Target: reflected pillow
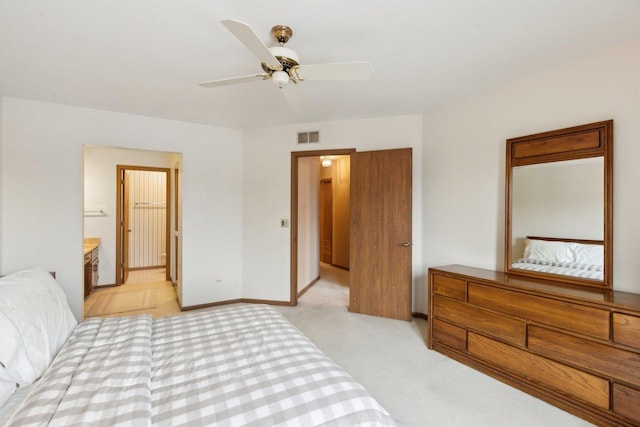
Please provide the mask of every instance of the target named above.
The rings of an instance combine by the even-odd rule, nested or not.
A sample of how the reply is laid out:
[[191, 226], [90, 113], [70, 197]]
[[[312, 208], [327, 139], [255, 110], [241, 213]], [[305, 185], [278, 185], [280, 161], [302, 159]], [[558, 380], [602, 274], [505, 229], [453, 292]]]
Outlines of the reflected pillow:
[[574, 261], [579, 264], [591, 265], [596, 266], [603, 266], [604, 262], [604, 245], [573, 243], [571, 248], [573, 253]]
[[574, 254], [569, 243], [567, 242], [551, 241], [532, 239], [526, 238], [523, 258], [526, 258], [552, 262], [574, 262]]

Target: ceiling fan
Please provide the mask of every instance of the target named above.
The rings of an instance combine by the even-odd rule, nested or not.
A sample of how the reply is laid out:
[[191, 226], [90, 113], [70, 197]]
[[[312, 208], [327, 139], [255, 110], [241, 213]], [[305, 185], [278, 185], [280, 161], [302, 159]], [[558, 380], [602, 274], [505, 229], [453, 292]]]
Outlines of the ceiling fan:
[[[281, 90], [290, 84], [297, 84], [304, 81], [321, 80], [367, 80], [371, 78], [373, 73], [373, 67], [367, 62], [328, 63], [305, 65], [300, 64], [300, 59], [295, 51], [285, 46], [293, 34], [292, 28], [284, 25], [276, 25], [271, 30], [272, 37], [278, 42], [277, 46], [267, 47], [247, 24], [230, 19], [221, 21], [224, 26], [260, 60], [263, 73], [211, 81], [200, 83], [202, 87], [216, 87], [260, 80], [272, 80]], [[290, 90], [283, 90], [284, 95], [291, 101]]]

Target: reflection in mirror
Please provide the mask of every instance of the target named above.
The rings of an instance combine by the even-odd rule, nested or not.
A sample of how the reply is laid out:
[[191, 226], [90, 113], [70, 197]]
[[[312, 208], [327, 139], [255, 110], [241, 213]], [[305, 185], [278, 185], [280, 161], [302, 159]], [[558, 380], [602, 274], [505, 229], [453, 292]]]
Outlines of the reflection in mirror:
[[613, 120], [599, 122], [509, 139], [507, 139], [506, 152], [505, 271], [514, 275], [588, 287], [612, 288], [613, 184]]
[[[572, 276], [602, 281], [604, 266], [603, 242], [604, 236], [604, 211], [603, 207], [604, 195], [604, 157], [591, 158], [518, 166], [512, 169], [512, 243], [511, 250], [512, 268]], [[533, 239], [534, 235], [542, 238]]]

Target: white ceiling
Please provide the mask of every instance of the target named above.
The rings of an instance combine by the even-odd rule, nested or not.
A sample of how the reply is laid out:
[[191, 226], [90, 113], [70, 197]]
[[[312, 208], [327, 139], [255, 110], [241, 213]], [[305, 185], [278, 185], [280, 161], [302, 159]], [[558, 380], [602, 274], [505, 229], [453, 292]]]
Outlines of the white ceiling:
[[[0, 96], [10, 96], [229, 127], [250, 128], [287, 123], [383, 116], [424, 112], [459, 98], [640, 37], [640, 0], [309, 0], [305, 1], [257, 0], [0, 0]], [[361, 82], [304, 82], [296, 87], [314, 106], [303, 114], [296, 113], [272, 83], [259, 81], [239, 85], [209, 89], [198, 86], [199, 82], [262, 72], [257, 59], [219, 23], [227, 17], [248, 23], [263, 40], [270, 43], [269, 29], [276, 24], [290, 25], [294, 33], [287, 46], [297, 51], [303, 64], [368, 60], [375, 69], [373, 80]]]

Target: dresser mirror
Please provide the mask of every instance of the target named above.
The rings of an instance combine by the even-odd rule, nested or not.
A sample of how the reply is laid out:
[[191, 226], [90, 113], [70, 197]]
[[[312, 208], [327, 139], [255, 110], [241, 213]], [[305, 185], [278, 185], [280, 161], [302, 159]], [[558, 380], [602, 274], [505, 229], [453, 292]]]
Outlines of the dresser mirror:
[[506, 155], [506, 192], [505, 271], [511, 274], [591, 287], [612, 288], [612, 226], [613, 120], [601, 122], [541, 133], [507, 140]]

